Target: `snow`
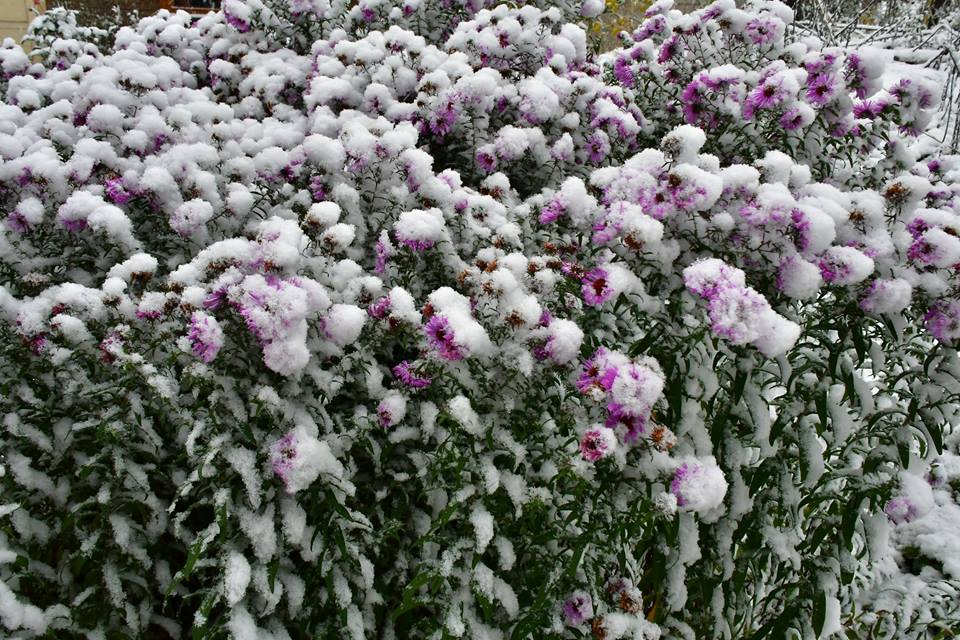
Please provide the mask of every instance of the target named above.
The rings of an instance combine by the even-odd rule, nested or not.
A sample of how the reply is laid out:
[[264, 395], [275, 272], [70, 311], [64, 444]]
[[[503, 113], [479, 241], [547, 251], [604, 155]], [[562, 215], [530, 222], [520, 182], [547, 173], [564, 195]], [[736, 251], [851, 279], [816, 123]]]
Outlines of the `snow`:
[[469, 519], [474, 531], [477, 553], [482, 554], [493, 539], [494, 535], [494, 522], [493, 517], [481, 504], [475, 504], [471, 511]]
[[169, 220], [170, 225], [173, 230], [180, 235], [186, 237], [191, 236], [212, 219], [214, 213], [212, 205], [210, 203], [200, 199], [194, 199], [180, 205], [171, 216]]
[[224, 596], [229, 606], [233, 607], [239, 603], [244, 597], [251, 578], [251, 567], [245, 556], [237, 552], [233, 552], [228, 555], [225, 566], [224, 573]]
[[448, 408], [451, 415], [457, 422], [468, 434], [479, 437], [483, 434], [485, 430], [481, 424], [479, 416], [472, 407], [469, 399], [461, 394], [448, 401]]
[[339, 347], [344, 347], [354, 343], [360, 336], [367, 318], [366, 312], [358, 306], [349, 304], [334, 304], [327, 313], [323, 323], [325, 333], [330, 340]]

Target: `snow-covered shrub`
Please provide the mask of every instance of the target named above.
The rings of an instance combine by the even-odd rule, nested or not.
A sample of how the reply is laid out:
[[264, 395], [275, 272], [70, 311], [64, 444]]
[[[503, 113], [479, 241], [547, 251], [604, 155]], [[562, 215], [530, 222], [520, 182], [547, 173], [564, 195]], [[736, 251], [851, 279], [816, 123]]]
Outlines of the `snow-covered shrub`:
[[[0, 194], [5, 206], [0, 242], [3, 419], [0, 539], [0, 623], [15, 637], [497, 638], [811, 638], [880, 625], [896, 638], [947, 610], [915, 595], [933, 584], [957, 585], [957, 565], [922, 536], [958, 520], [955, 487], [926, 474], [934, 452], [955, 456], [960, 332], [960, 160], [915, 143], [937, 108], [930, 88], [915, 77], [885, 79], [882, 53], [836, 49], [790, 35], [791, 11], [779, 2], [718, 2], [688, 16], [656, 3], [623, 48], [596, 58], [577, 20], [595, 15], [599, 3], [361, 2], [225, 0], [222, 11], [199, 19], [163, 12], [120, 30], [108, 51], [60, 39], [39, 63], [9, 44], [0, 51]], [[914, 595], [868, 609], [862, 595], [886, 585]]]

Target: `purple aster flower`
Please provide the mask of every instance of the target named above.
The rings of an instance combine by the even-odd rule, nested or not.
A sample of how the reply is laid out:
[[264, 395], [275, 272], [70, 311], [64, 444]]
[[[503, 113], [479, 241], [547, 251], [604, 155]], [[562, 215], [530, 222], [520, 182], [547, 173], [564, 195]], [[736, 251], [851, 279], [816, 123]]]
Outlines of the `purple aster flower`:
[[756, 328], [757, 320], [770, 310], [769, 305], [764, 297], [753, 289], [744, 287], [730, 286], [719, 290], [707, 303], [708, 315], [711, 321], [711, 329], [715, 335], [725, 338], [736, 344], [743, 344], [749, 342], [757, 337]]
[[663, 33], [666, 28], [666, 21], [663, 16], [654, 14], [654, 17], [645, 20], [637, 31], [633, 34], [633, 38], [636, 42], [640, 42], [649, 38], [654, 35]]
[[948, 344], [960, 337], [960, 302], [953, 300], [940, 300], [931, 307], [924, 319], [927, 330], [940, 341]]
[[612, 383], [611, 372], [614, 378], [616, 374], [616, 367], [608, 367], [607, 360], [608, 350], [601, 346], [583, 365], [581, 373], [575, 385], [580, 392], [585, 394], [592, 393], [602, 395], [609, 387], [609, 383], [605, 386], [604, 380], [609, 378]]
[[187, 336], [190, 342], [193, 353], [205, 363], [211, 363], [216, 357], [224, 343], [224, 334], [216, 319], [211, 315], [198, 311], [192, 314], [189, 329]]
[[587, 139], [587, 148], [590, 161], [594, 164], [598, 164], [604, 160], [608, 155], [611, 149], [608, 136], [602, 130], [595, 130]]
[[600, 306], [611, 298], [614, 294], [614, 290], [609, 284], [607, 279], [609, 275], [607, 270], [600, 267], [596, 267], [587, 272], [582, 281], [582, 293], [584, 301], [588, 304], [594, 306]]
[[486, 145], [477, 150], [476, 155], [476, 161], [480, 168], [486, 173], [491, 173], [495, 171], [497, 167], [497, 159], [495, 154], [493, 145]]
[[882, 100], [864, 100], [853, 105], [852, 111], [854, 116], [858, 118], [869, 119], [874, 119], [881, 115], [888, 104]]
[[679, 40], [677, 36], [672, 36], [665, 40], [661, 46], [658, 56], [657, 61], [659, 64], [663, 64], [678, 54], [679, 50]]
[[25, 216], [16, 210], [7, 215], [5, 223], [8, 228], [17, 233], [23, 233], [30, 230], [30, 226]]
[[375, 273], [381, 274], [385, 273], [386, 265], [393, 253], [392, 248], [387, 240], [382, 237], [375, 242]]
[[628, 444], [632, 444], [639, 440], [646, 432], [647, 428], [647, 416], [641, 415], [630, 415], [624, 412], [621, 404], [611, 402], [608, 406], [608, 416], [605, 422], [605, 426], [612, 429], [621, 429], [623, 434], [623, 441]]
[[570, 595], [562, 605], [562, 609], [566, 624], [569, 626], [580, 626], [586, 621], [592, 618], [594, 614], [592, 599], [590, 595], [582, 591], [578, 591]]
[[458, 116], [458, 104], [456, 100], [452, 98], [448, 98], [442, 102], [441, 106], [429, 116], [428, 123], [430, 130], [440, 138], [442, 138], [451, 132]]
[[884, 508], [884, 512], [890, 520], [896, 524], [900, 524], [909, 522], [915, 519], [919, 514], [919, 509], [910, 499], [905, 496], [898, 496], [888, 501]]
[[291, 431], [280, 438], [270, 449], [270, 455], [271, 465], [274, 472], [286, 485], [288, 481], [288, 477], [293, 470], [295, 461], [298, 453], [298, 438], [295, 432]]
[[328, 193], [322, 176], [317, 175], [310, 178], [309, 189], [315, 202], [321, 202], [327, 199]]
[[863, 64], [862, 58], [856, 53], [849, 53], [845, 62], [845, 76], [846, 84], [849, 89], [853, 89], [857, 98], [862, 99], [866, 97], [867, 88], [866, 83], [866, 70]]
[[622, 85], [628, 87], [633, 87], [635, 80], [633, 72], [630, 66], [630, 60], [625, 56], [618, 56], [613, 65], [614, 74], [618, 82]]
[[88, 224], [86, 220], [87, 219], [80, 218], [76, 219], [61, 219], [60, 221], [64, 228], [73, 233], [77, 233], [87, 228]]
[[438, 352], [443, 359], [450, 361], [454, 361], [462, 359], [464, 355], [461, 348], [455, 341], [455, 337], [447, 319], [439, 315], [433, 315], [424, 327], [424, 332], [431, 347]]
[[108, 197], [116, 204], [123, 205], [130, 201], [134, 196], [124, 188], [122, 178], [117, 177], [110, 179], [105, 182], [105, 191]]
[[250, 30], [250, 26], [248, 22], [225, 10], [223, 11], [226, 22], [238, 31], [242, 33], [246, 33]]
[[747, 37], [753, 44], [758, 46], [767, 44], [771, 42], [777, 37], [779, 30], [779, 23], [771, 17], [761, 15], [750, 20], [746, 25], [744, 31]]
[[756, 110], [773, 108], [779, 105], [786, 99], [787, 95], [786, 91], [782, 88], [782, 79], [775, 76], [765, 80], [754, 89], [747, 97], [744, 106], [744, 117], [749, 119]]
[[383, 296], [378, 299], [369, 305], [367, 309], [367, 312], [370, 317], [377, 319], [384, 319], [388, 314], [391, 306], [389, 297]]
[[836, 76], [827, 73], [814, 76], [808, 80], [806, 95], [808, 102], [816, 106], [821, 107], [827, 103], [836, 95], [837, 89]]
[[611, 454], [616, 445], [616, 437], [613, 431], [606, 427], [597, 427], [586, 431], [581, 439], [580, 448], [582, 456], [589, 462], [595, 462]]
[[797, 107], [793, 107], [786, 110], [780, 118], [779, 121], [780, 125], [787, 131], [792, 131], [797, 129], [802, 126], [804, 118], [802, 111]]
[[549, 224], [554, 222], [560, 218], [564, 213], [566, 208], [563, 202], [559, 198], [555, 198], [543, 207], [539, 216], [539, 220], [541, 224]]
[[404, 384], [409, 387], [416, 389], [422, 389], [430, 386], [432, 382], [431, 378], [416, 374], [413, 370], [413, 365], [409, 362], [405, 360], [391, 368], [393, 375], [399, 379]]
[[682, 506], [687, 504], [689, 500], [687, 496], [685, 496], [683, 491], [685, 483], [703, 472], [703, 468], [701, 464], [689, 462], [683, 462], [675, 471], [670, 487], [670, 491], [677, 499], [677, 505]]

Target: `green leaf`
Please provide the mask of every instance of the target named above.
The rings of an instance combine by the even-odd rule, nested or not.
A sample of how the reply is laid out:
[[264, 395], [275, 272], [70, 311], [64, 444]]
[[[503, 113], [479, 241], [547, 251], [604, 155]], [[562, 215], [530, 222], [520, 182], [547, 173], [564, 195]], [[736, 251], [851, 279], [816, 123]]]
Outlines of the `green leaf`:
[[583, 535], [577, 545], [568, 565], [565, 573], [568, 578], [572, 578], [575, 574], [589, 542], [589, 538], [585, 535]]
[[333, 531], [334, 539], [341, 553], [344, 560], [349, 559], [350, 557], [347, 552], [347, 548], [345, 542], [345, 538], [342, 530], [340, 526], [334, 524]]
[[935, 421], [924, 421], [924, 426], [932, 445], [939, 455], [943, 453], [943, 434], [941, 425]]
[[428, 570], [417, 574], [404, 589], [401, 598], [401, 602], [394, 610], [391, 615], [391, 619], [395, 621], [406, 612], [418, 607], [428, 604], [428, 602], [416, 598], [417, 593], [421, 587], [427, 583], [433, 576], [433, 572]]
[[821, 429], [820, 434], [826, 429], [828, 424], [827, 420], [829, 415], [828, 406], [828, 390], [823, 390], [815, 395], [815, 402], [818, 416], [820, 420]]
[[269, 566], [268, 579], [268, 583], [270, 591], [273, 592], [274, 590], [275, 582], [279, 567], [279, 558], [274, 558], [271, 562]]
[[905, 469], [909, 467], [911, 450], [910, 442], [897, 442], [897, 449], [898, 455], [902, 468]]
[[857, 523], [860, 518], [860, 507], [863, 497], [859, 494], [855, 494], [843, 514], [841, 521], [841, 532], [843, 543], [848, 549], [852, 550], [853, 546], [853, 536], [855, 532]]
[[822, 591], [818, 591], [813, 603], [812, 617], [813, 629], [816, 637], [820, 638], [824, 627], [826, 615], [826, 593]]
[[643, 338], [631, 345], [628, 353], [630, 357], [635, 357], [646, 352], [649, 347], [654, 343], [659, 336], [656, 332], [650, 331]]
[[737, 405], [742, 397], [749, 374], [748, 372], [738, 368], [735, 378], [732, 393], [732, 401], [733, 407]]

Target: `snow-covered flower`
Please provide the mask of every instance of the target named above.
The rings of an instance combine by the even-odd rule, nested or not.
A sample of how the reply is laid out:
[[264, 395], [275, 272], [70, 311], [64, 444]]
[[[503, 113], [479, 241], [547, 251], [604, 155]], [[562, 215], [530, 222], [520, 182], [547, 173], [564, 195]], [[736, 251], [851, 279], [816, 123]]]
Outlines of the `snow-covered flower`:
[[588, 462], [595, 462], [612, 454], [616, 447], [617, 441], [616, 436], [613, 430], [606, 427], [601, 426], [588, 429], [581, 438], [580, 445], [581, 454]]
[[224, 342], [224, 333], [216, 319], [212, 316], [202, 311], [195, 311], [191, 316], [189, 329], [187, 334], [193, 353], [205, 363], [209, 363], [214, 360], [222, 347]]
[[722, 470], [712, 461], [703, 462], [695, 460], [687, 460], [679, 465], [674, 472], [673, 478], [670, 484], [670, 493], [674, 495], [680, 508], [702, 514], [712, 510], [721, 505], [728, 486]]
[[577, 591], [570, 595], [562, 604], [562, 609], [565, 623], [569, 626], [575, 627], [580, 626], [594, 617], [594, 610], [592, 598], [589, 594], [583, 591]]

